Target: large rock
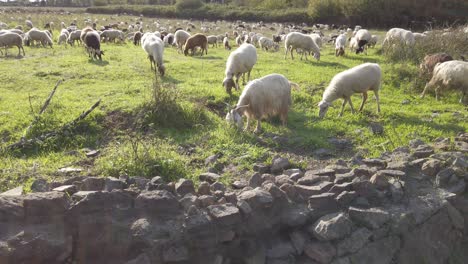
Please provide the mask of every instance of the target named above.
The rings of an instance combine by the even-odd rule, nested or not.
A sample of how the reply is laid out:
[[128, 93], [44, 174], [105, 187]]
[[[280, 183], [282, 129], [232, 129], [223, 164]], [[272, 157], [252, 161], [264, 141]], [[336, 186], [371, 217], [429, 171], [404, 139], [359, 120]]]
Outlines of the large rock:
[[428, 160], [422, 164], [421, 168], [421, 172], [428, 176], [435, 177], [436, 175], [440, 170], [442, 166], [442, 162], [440, 160], [434, 159], [430, 159]]
[[189, 193], [194, 194], [195, 194], [195, 190], [193, 181], [192, 180], [184, 179], [180, 179], [175, 185], [176, 192], [180, 195], [183, 196]]
[[125, 188], [126, 187], [126, 183], [122, 180], [118, 179], [114, 177], [107, 177], [105, 180], [104, 190], [108, 191], [109, 192], [113, 190], [120, 190]]
[[328, 181], [325, 181], [313, 186], [301, 185], [295, 185], [296, 190], [298, 194], [305, 198], [315, 195], [317, 195], [328, 191], [333, 185], [333, 183]]
[[203, 173], [199, 175], [199, 180], [201, 181], [205, 181], [211, 184], [217, 181], [221, 178], [221, 176], [215, 173], [207, 172], [208, 173]]
[[29, 194], [24, 197], [23, 203], [25, 211], [25, 217], [27, 221], [35, 222], [35, 223], [39, 222], [50, 221], [53, 217], [58, 216], [64, 216], [65, 212], [69, 208], [70, 204], [66, 194], [62, 192], [43, 192], [39, 193], [35, 193]]
[[207, 208], [210, 215], [215, 221], [217, 223], [221, 226], [226, 227], [232, 226], [239, 223], [241, 221], [241, 217], [239, 209], [235, 206], [231, 204], [223, 204], [221, 205], [212, 205]]
[[390, 213], [379, 208], [362, 209], [354, 207], [350, 207], [348, 211], [351, 219], [352, 220], [357, 223], [371, 229], [376, 229], [378, 228], [390, 220], [391, 216]]
[[0, 196], [19, 196], [23, 195], [24, 189], [23, 191], [23, 186], [18, 186], [18, 187], [11, 189], [2, 193], [0, 193]]
[[105, 184], [105, 180], [104, 178], [96, 177], [87, 177], [82, 181], [81, 190], [82, 191], [98, 191], [103, 190]]
[[49, 183], [44, 179], [41, 178], [34, 180], [30, 188], [32, 192], [45, 192], [49, 191], [50, 187], [49, 188]]
[[271, 194], [268, 192], [260, 188], [256, 188], [252, 190], [245, 191], [238, 195], [238, 199], [246, 201], [250, 206], [253, 210], [258, 209], [271, 207], [273, 202], [273, 198]]
[[370, 237], [372, 236], [372, 232], [367, 229], [368, 228], [362, 227], [364, 228], [360, 228], [355, 231], [348, 237], [344, 239], [337, 244], [337, 252], [338, 256], [342, 256], [349, 253], [354, 253], [356, 252], [360, 249], [368, 242]]
[[145, 191], [136, 197], [135, 202], [135, 208], [144, 212], [151, 215], [170, 215], [177, 212], [181, 209], [181, 205], [177, 200], [172, 193], [164, 190], [159, 190], [155, 191]]
[[333, 258], [334, 258], [336, 254], [336, 250], [335, 248], [331, 243], [327, 242], [323, 242], [313, 241], [315, 242], [310, 242], [306, 244], [304, 248], [304, 252], [308, 257], [317, 262], [323, 264], [330, 263]]
[[[350, 262], [353, 264], [391, 264], [393, 259], [400, 246], [400, 240], [397, 236], [392, 236], [387, 238], [374, 242], [368, 244], [356, 253], [350, 256]], [[417, 261], [412, 263], [418, 263]]]
[[323, 241], [327, 241], [340, 239], [350, 234], [353, 228], [353, 224], [351, 221], [344, 213], [340, 212], [341, 213], [335, 213], [326, 215], [317, 220], [313, 225], [309, 227], [309, 231], [318, 239]]
[[290, 167], [290, 163], [288, 159], [286, 158], [281, 157], [277, 157], [272, 160], [272, 164], [270, 168], [271, 172], [277, 174], [275, 173], [279, 173], [286, 169], [287, 169]]

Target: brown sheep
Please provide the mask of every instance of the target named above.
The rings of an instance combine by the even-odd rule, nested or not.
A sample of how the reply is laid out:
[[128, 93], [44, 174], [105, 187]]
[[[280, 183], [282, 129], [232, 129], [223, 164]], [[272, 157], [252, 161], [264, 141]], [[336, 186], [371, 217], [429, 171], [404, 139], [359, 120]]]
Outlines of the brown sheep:
[[440, 63], [453, 60], [453, 57], [445, 53], [435, 53], [437, 54], [426, 55], [420, 65], [420, 75], [429, 79], [432, 77], [433, 70], [437, 63]]
[[184, 52], [185, 56], [187, 56], [190, 49], [192, 55], [193, 55], [196, 47], [200, 47], [201, 49], [201, 55], [202, 57], [204, 50], [206, 55], [207, 53], [208, 41], [206, 36], [204, 34], [198, 33], [188, 38], [184, 46]]
[[84, 39], [86, 34], [89, 32], [95, 31], [94, 29], [90, 27], [85, 27], [87, 28], [82, 29], [80, 36], [80, 39], [82, 43], [84, 43]]
[[140, 45], [141, 41], [142, 33], [139, 31], [138, 31], [134, 33], [133, 41], [134, 45]]

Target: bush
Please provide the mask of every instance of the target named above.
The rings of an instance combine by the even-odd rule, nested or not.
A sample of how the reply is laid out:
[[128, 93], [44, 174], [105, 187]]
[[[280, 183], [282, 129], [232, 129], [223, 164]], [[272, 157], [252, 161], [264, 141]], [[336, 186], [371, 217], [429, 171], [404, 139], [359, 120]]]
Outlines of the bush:
[[203, 6], [204, 5], [202, 1], [200, 0], [177, 0], [176, 4], [175, 5], [177, 11], [186, 10], [190, 10], [197, 9]]

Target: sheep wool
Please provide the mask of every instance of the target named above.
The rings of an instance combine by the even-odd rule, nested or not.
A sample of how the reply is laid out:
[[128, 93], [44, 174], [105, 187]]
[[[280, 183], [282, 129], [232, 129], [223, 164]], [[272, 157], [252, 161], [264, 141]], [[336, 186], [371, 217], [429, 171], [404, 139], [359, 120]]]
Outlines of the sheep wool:
[[301, 60], [304, 55], [305, 55], [307, 61], [307, 54], [311, 52], [315, 53], [313, 55], [319, 62], [320, 58], [320, 50], [311, 37], [308, 35], [297, 32], [291, 32], [286, 36], [285, 43], [285, 50], [286, 50], [284, 58], [286, 59], [288, 52], [292, 53], [291, 54], [291, 59], [294, 59], [293, 55], [293, 51], [297, 49], [301, 49], [303, 52], [301, 56]]
[[367, 91], [371, 90], [374, 91], [377, 103], [377, 112], [380, 113], [379, 95], [378, 95], [380, 88], [382, 75], [380, 65], [373, 63], [365, 63], [339, 73], [333, 77], [330, 83], [324, 92], [322, 100], [318, 105], [319, 107], [319, 117], [323, 118], [332, 102], [340, 98], [344, 98], [340, 114], [342, 116], [346, 103], [349, 103], [352, 113], [354, 113], [354, 109], [351, 100], [351, 96], [355, 93], [363, 93], [362, 103], [358, 111], [362, 111], [364, 104], [367, 99]]
[[18, 52], [19, 50], [18, 56], [22, 55], [21, 54], [21, 49], [23, 52], [23, 56], [25, 56], [25, 52], [22, 43], [23, 45], [23, 40], [21, 36], [20, 35], [13, 32], [7, 32], [5, 33], [0, 35], [0, 47], [5, 47], [5, 55], [7, 55], [7, 48], [15, 46], [18, 47]]
[[[230, 54], [226, 63], [225, 78], [223, 81], [223, 85], [225, 88], [227, 93], [231, 94], [231, 90], [233, 87], [237, 90], [239, 90], [239, 79], [242, 74], [245, 83], [245, 78], [244, 74], [248, 72], [248, 82], [250, 78], [250, 73], [253, 67], [257, 61], [257, 53], [256, 49], [252, 44], [244, 43], [238, 48]], [[236, 82], [232, 79], [236, 76]]]

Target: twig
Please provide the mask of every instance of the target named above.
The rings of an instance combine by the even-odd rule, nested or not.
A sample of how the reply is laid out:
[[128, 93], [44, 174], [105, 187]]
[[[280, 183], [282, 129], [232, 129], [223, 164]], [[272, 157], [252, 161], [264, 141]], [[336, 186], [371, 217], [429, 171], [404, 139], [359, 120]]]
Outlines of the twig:
[[[51, 92], [41, 108], [38, 115], [36, 116], [35, 117], [29, 126], [28, 126], [23, 134], [22, 138], [24, 141], [24, 139], [29, 133], [29, 132], [34, 125], [39, 121], [40, 117], [45, 110], [46, 110], [49, 105], [52, 98], [55, 93], [55, 92], [58, 87], [62, 82], [62, 80], [59, 80]], [[31, 98], [29, 95], [29, 101], [31, 110], [34, 115], [34, 111], [31, 102]]]
[[6, 147], [5, 146], [5, 150], [11, 150], [23, 148], [31, 145], [34, 143], [39, 143], [49, 138], [62, 134], [74, 126], [80, 121], [87, 117], [97, 106], [99, 106], [101, 100], [100, 98], [97, 102], [92, 105], [89, 109], [82, 113], [77, 118], [70, 122], [62, 126], [59, 130], [46, 132], [34, 138], [26, 140], [22, 138], [17, 142]]

